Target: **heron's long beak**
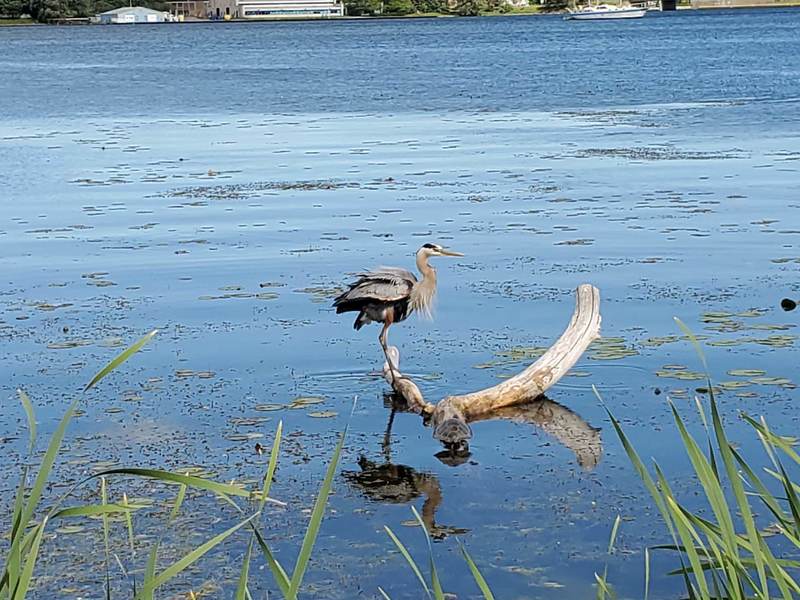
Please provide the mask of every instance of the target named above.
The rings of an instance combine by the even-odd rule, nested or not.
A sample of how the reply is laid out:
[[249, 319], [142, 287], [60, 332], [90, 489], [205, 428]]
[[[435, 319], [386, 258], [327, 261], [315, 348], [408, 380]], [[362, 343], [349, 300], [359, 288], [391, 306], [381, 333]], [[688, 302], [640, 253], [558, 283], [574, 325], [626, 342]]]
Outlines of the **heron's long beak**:
[[445, 255], [443, 256], [463, 257], [464, 255], [465, 254], [459, 252], [443, 248], [440, 250], [440, 254]]

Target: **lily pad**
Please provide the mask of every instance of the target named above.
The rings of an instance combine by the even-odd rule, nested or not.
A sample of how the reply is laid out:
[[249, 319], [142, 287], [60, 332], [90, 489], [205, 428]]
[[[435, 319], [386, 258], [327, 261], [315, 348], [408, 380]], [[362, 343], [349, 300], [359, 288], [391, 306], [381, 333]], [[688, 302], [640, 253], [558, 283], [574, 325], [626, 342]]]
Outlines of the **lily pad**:
[[283, 404], [259, 404], [254, 407], [255, 411], [265, 412], [281, 410], [287, 408], [287, 405]]
[[759, 377], [754, 377], [749, 380], [752, 383], [759, 385], [787, 385], [792, 383], [790, 379], [779, 377], [774, 377], [763, 376]]
[[246, 441], [263, 438], [265, 434], [256, 432], [250, 432], [246, 433], [239, 433], [229, 434], [224, 437], [230, 441]]
[[297, 409], [317, 404], [323, 403], [324, 399], [320, 397], [298, 397], [289, 404], [288, 408], [293, 409]]
[[738, 377], [752, 377], [764, 375], [766, 374], [766, 371], [759, 369], [735, 369], [727, 371], [727, 375]]

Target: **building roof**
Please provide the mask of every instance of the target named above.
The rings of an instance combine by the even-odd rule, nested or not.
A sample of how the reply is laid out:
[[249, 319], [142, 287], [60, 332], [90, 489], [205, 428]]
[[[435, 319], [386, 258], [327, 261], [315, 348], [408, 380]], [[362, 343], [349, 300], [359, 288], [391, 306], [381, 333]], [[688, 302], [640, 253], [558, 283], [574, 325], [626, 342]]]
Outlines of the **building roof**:
[[138, 6], [134, 6], [132, 7], [122, 7], [104, 12], [98, 14], [103, 15], [130, 14], [146, 15], [149, 14], [164, 15], [163, 11], [159, 11], [144, 7]]

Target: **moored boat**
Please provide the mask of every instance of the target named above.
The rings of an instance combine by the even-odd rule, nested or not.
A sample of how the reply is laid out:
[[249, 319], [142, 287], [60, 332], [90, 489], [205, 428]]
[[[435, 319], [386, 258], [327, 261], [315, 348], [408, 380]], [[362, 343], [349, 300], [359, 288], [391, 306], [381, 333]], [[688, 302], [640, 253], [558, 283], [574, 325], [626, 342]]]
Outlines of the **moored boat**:
[[645, 16], [647, 9], [643, 7], [622, 6], [607, 4], [598, 4], [594, 5], [587, 5], [575, 10], [570, 9], [568, 14], [564, 16], [564, 20], [599, 20], [640, 18]]

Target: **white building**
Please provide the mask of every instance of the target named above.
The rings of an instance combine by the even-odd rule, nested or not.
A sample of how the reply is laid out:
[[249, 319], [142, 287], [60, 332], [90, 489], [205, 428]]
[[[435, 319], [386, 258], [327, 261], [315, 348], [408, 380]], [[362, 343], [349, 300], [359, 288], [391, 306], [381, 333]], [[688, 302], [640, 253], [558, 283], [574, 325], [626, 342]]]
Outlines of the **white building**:
[[261, 19], [322, 18], [340, 17], [344, 15], [344, 7], [340, 0], [209, 0], [209, 17], [213, 19]]
[[240, 17], [245, 18], [289, 18], [293, 17], [314, 18], [341, 17], [344, 13], [343, 3], [333, 0], [236, 0]]
[[124, 24], [147, 23], [161, 23], [173, 20], [173, 16], [168, 13], [138, 6], [132, 7], [123, 7], [101, 13], [95, 16], [95, 21], [102, 24]]

